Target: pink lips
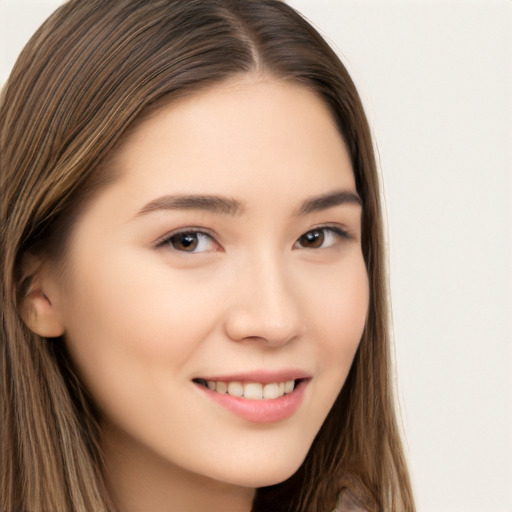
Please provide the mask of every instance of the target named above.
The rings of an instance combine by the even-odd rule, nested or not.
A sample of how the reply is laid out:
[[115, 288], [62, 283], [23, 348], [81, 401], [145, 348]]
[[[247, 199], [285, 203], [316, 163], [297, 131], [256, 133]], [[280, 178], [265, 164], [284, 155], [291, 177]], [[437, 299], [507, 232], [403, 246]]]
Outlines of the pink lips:
[[302, 403], [307, 385], [311, 379], [310, 375], [300, 371], [289, 370], [289, 371], [274, 372], [260, 371], [248, 373], [206, 377], [202, 377], [203, 380], [230, 382], [238, 381], [243, 383], [256, 382], [263, 384], [296, 380], [294, 391], [274, 399], [261, 399], [257, 400], [234, 396], [213, 391], [196, 382], [196, 385], [207, 397], [241, 418], [253, 423], [270, 423], [282, 421], [292, 416]]

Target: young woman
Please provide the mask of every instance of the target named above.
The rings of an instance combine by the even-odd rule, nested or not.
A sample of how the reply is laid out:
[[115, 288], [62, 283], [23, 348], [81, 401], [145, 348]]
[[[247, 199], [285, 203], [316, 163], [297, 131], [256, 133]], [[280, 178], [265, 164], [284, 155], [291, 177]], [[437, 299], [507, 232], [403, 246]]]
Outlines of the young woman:
[[394, 412], [391, 384], [379, 188], [369, 130], [359, 97], [343, 65], [314, 29], [286, 4], [272, 0], [71, 0], [55, 12], [24, 48], [3, 91], [0, 110], [2, 270], [0, 510], [5, 511], [316, 511], [413, 511], [414, 505]]

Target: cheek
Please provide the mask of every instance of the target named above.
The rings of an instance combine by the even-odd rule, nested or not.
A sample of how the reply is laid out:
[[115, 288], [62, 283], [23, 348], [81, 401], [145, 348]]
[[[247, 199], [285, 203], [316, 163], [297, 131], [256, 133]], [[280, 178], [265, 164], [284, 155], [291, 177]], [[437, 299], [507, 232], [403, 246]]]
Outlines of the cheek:
[[111, 265], [106, 261], [95, 263], [91, 259], [86, 270], [66, 293], [65, 313], [67, 330], [66, 339], [71, 356], [86, 385], [98, 402], [112, 390], [126, 390], [126, 383], [137, 382], [148, 383], [162, 375], [174, 374], [179, 380], [181, 371], [211, 330], [213, 321], [212, 301], [203, 293], [200, 302], [191, 287], [174, 279], [167, 279], [147, 265], [143, 272], [126, 260], [121, 264], [119, 258], [116, 263]]
[[321, 286], [315, 287], [316, 293], [310, 300], [309, 309], [316, 320], [311, 322], [319, 331], [323, 331], [323, 336], [317, 336], [321, 340], [319, 346], [335, 355], [339, 353], [342, 357], [345, 353], [355, 352], [360, 340], [365, 325], [369, 302], [369, 283], [366, 269], [362, 257], [357, 259], [340, 272], [333, 272], [324, 277]]
[[369, 283], [366, 269], [362, 257], [349, 267], [351, 271], [338, 273], [336, 278], [326, 279], [322, 286], [317, 288], [317, 295], [310, 301], [309, 312], [316, 319], [309, 321], [315, 331], [311, 335], [318, 342], [315, 344], [322, 382], [328, 391], [329, 400], [334, 401], [345, 381], [361, 339], [366, 322], [369, 302]]

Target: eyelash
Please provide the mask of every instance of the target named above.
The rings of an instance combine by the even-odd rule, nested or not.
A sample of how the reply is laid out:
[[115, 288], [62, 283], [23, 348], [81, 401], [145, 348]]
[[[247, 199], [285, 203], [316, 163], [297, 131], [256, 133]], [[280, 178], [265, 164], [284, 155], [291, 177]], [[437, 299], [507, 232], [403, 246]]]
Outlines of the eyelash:
[[[352, 240], [354, 237], [346, 230], [338, 226], [325, 225], [323, 226], [319, 226], [315, 228], [309, 230], [298, 238], [294, 245], [294, 247], [298, 244], [301, 239], [313, 233], [318, 232], [323, 232], [324, 240], [327, 233], [334, 237], [340, 238], [344, 240]], [[310, 247], [309, 249], [324, 249], [332, 247], [336, 241], [332, 241], [332, 243], [327, 247]], [[308, 246], [303, 248], [308, 250]]]
[[214, 236], [203, 229], [193, 228], [185, 228], [164, 236], [162, 239], [161, 239], [156, 242], [156, 247], [169, 247], [176, 252], [180, 252], [192, 254], [206, 251], [198, 251], [194, 250], [190, 251], [176, 249], [173, 245], [173, 239], [174, 239], [181, 235], [193, 235], [199, 238], [205, 238], [209, 239], [209, 243], [217, 243]]
[[[156, 247], [170, 247], [173, 251], [193, 254], [206, 252], [210, 251], [197, 251], [196, 249], [202, 242], [198, 241], [196, 246], [190, 251], [177, 249], [177, 248], [173, 246], [173, 239], [175, 239], [181, 235], [192, 235], [197, 238], [208, 238], [210, 243], [218, 244], [213, 235], [202, 229], [194, 228], [185, 228], [165, 236], [156, 242]], [[301, 239], [316, 232], [323, 232], [324, 239], [322, 241], [323, 246], [324, 241], [329, 235], [349, 241], [355, 238], [346, 230], [338, 226], [325, 225], [312, 228], [299, 237], [292, 247], [295, 248], [301, 248], [300, 246], [296, 247]], [[301, 247], [304, 249], [326, 249], [332, 247], [335, 243], [335, 241], [326, 247]]]

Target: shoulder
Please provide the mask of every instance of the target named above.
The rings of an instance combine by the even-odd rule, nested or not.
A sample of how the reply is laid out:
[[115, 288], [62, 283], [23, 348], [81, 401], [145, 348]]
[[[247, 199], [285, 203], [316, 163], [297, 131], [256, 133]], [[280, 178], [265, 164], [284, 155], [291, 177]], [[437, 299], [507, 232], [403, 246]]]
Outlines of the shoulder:
[[348, 474], [344, 474], [340, 482], [340, 491], [337, 502], [336, 507], [332, 512], [377, 512], [377, 507], [374, 499], [371, 493], [362, 482], [358, 476], [346, 473]]
[[371, 512], [361, 504], [350, 491], [349, 489], [343, 489], [340, 493], [338, 498], [336, 507], [332, 512]]

